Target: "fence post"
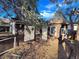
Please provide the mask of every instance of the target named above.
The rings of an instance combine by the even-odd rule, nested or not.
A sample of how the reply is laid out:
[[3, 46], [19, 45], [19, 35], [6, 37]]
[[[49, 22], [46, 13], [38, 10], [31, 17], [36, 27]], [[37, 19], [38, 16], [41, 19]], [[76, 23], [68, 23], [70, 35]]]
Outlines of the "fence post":
[[[12, 33], [14, 36], [16, 32], [15, 29], [15, 22], [13, 20], [12, 25]], [[14, 37], [14, 41], [13, 45], [14, 49], [16, 46], [16, 37]]]

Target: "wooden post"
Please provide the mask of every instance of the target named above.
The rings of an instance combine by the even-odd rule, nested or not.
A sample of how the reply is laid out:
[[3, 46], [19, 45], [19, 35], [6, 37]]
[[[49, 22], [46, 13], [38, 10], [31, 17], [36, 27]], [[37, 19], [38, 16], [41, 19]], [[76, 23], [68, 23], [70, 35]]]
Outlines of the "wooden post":
[[34, 41], [36, 41], [36, 28], [35, 26], [34, 33]]
[[[15, 29], [15, 22], [12, 22], [12, 33], [14, 36], [16, 32]], [[16, 37], [14, 37], [14, 44], [13, 42], [14, 45], [14, 49], [16, 46]]]
[[14, 47], [15, 49], [17, 44], [16, 41], [16, 37], [14, 37]]
[[25, 42], [27, 38], [26, 37], [26, 26], [24, 26], [24, 40]]
[[62, 41], [64, 38], [68, 38], [67, 37], [66, 33], [67, 35], [66, 26], [64, 24], [63, 33], [61, 30], [62, 34], [61, 32], [62, 37]]
[[12, 22], [10, 22], [9, 32], [12, 33]]

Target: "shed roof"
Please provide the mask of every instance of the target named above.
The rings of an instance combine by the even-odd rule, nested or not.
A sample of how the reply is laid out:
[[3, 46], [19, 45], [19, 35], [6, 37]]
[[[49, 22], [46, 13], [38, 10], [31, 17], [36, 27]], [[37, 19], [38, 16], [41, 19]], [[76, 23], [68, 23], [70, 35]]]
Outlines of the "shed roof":
[[0, 18], [0, 22], [5, 23], [10, 23], [12, 21], [10, 19], [4, 18]]
[[52, 19], [47, 23], [50, 24], [55, 24], [53, 23], [62, 24], [67, 24], [66, 20], [65, 19], [62, 15], [62, 13], [61, 15], [58, 11], [57, 14], [56, 12]]

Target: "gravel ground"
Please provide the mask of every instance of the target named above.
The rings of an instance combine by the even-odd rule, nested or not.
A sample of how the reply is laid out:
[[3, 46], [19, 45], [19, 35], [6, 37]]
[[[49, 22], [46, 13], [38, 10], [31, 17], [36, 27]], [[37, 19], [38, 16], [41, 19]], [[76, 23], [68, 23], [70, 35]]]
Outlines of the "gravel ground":
[[32, 42], [28, 41], [30, 42], [21, 43], [20, 46], [12, 49], [7, 53], [3, 55], [2, 55], [0, 59], [58, 59], [58, 40], [56, 39], [54, 40], [49, 40], [48, 42], [44, 41], [34, 42], [36, 41], [30, 41]]

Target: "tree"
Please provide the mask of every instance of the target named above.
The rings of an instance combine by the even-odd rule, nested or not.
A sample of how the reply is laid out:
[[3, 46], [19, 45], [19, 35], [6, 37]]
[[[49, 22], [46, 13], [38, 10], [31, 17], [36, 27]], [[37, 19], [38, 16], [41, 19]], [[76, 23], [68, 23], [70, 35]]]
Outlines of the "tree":
[[[77, 11], [78, 12], [78, 10], [79, 8], [74, 6], [70, 6], [72, 3], [75, 3], [78, 2], [78, 0], [65, 0], [61, 3], [61, 5], [67, 5], [67, 8], [65, 8], [64, 10], [61, 8], [60, 3], [58, 2], [58, 0], [51, 0], [52, 2], [56, 4], [57, 7], [58, 7], [58, 10], [57, 11], [60, 12], [60, 14], [62, 14], [63, 17], [65, 18], [66, 21], [68, 21], [71, 24], [71, 28], [73, 30], [73, 23], [78, 21], [78, 17], [79, 15], [78, 15]], [[68, 7], [69, 6], [69, 7]]]
[[[71, 30], [73, 31], [71, 33], [72, 33], [72, 37], [74, 37], [75, 35], [74, 35], [74, 32], [73, 32], [74, 30], [73, 30], [73, 27], [74, 25], [73, 25], [74, 23], [78, 23], [79, 20], [78, 17], [79, 18], [79, 7], [78, 6], [71, 6], [73, 3], [76, 3], [79, 2], [78, 0], [65, 0], [62, 3], [63, 6], [64, 4], [67, 5], [71, 7], [68, 7], [64, 9], [65, 11], [64, 11], [61, 9], [61, 6], [60, 7], [58, 2], [56, 2], [56, 5], [57, 5], [58, 9], [57, 12], [59, 12], [65, 18], [66, 21], [68, 21], [71, 26]], [[79, 40], [78, 40], [79, 39], [79, 24], [78, 24], [78, 30], [77, 30], [77, 38], [76, 38], [77, 40], [75, 40], [73, 41], [73, 44], [71, 42], [69, 42], [70, 40], [68, 40], [67, 39], [63, 41], [66, 43], [67, 46], [68, 46], [68, 48], [66, 47], [68, 49], [70, 48], [69, 52], [70, 52], [70, 54], [69, 57], [68, 57], [69, 59], [76, 59], [76, 58], [79, 58], [78, 56], [79, 56], [79, 53], [76, 52], [79, 52], [79, 49], [78, 50], [79, 46], [78, 46], [79, 42], [78, 42]], [[76, 41], [74, 42], [74, 41]], [[62, 43], [61, 43], [62, 44]], [[71, 51], [71, 52], [70, 51]], [[75, 51], [75, 52], [74, 51]], [[73, 54], [73, 55], [72, 55]]]
[[75, 3], [79, 2], [78, 0], [64, 0], [61, 4], [62, 5], [67, 5], [64, 7], [67, 7], [63, 9], [61, 5], [60, 7], [60, 3], [59, 4], [58, 0], [56, 0], [55, 5], [56, 3], [57, 8], [58, 8], [56, 12], [59, 12], [70, 25], [71, 31], [70, 29], [72, 38], [73, 40], [75, 35], [73, 34], [75, 33], [74, 28], [74, 23], [77, 23], [79, 19], [78, 20], [79, 16], [79, 10], [78, 6], [72, 6], [73, 3], [77, 4]]
[[[8, 3], [10, 3], [11, 4], [11, 9], [12, 7], [17, 16], [16, 18], [19, 19], [16, 21], [20, 22], [19, 21], [24, 23], [26, 26], [28, 30], [27, 30], [30, 34], [30, 31], [28, 27], [30, 25], [35, 26], [35, 29], [39, 28], [39, 29], [46, 23], [40, 18], [40, 14], [38, 12], [36, 4], [38, 0], [3, 0], [5, 1], [1, 0], [0, 2], [5, 6], [6, 5], [7, 7], [7, 9], [4, 7], [3, 9], [7, 12], [7, 10], [10, 6]], [[9, 15], [8, 12], [7, 14]], [[35, 31], [35, 33], [36, 33], [36, 32]], [[36, 40], [36, 39], [35, 38], [35, 40]]]
[[[15, 12], [18, 14], [18, 17], [20, 18], [20, 17], [22, 17], [21, 19], [22, 19], [22, 21], [26, 22], [25, 24], [26, 24], [27, 27], [28, 27], [28, 23], [34, 26], [35, 26], [35, 32], [34, 35], [35, 35], [35, 40], [36, 40], [36, 29], [42, 29], [42, 25], [43, 27], [46, 26], [46, 22], [40, 18], [40, 14], [38, 13], [37, 6], [36, 6], [36, 3], [38, 0], [17, 0], [17, 2], [15, 4], [17, 9], [19, 9], [20, 11], [19, 13], [21, 14], [18, 14], [18, 11]], [[20, 5], [17, 5], [20, 4]], [[18, 8], [18, 7], [20, 7]], [[41, 34], [42, 35], [42, 33]], [[20, 13], [21, 12], [21, 13]]]
[[[0, 2], [3, 6], [3, 11], [4, 9], [7, 13], [7, 15], [11, 17], [9, 13], [6, 11], [10, 8], [13, 9], [16, 14], [18, 19], [21, 21], [21, 20], [25, 22], [27, 23], [25, 24], [30, 23], [34, 24], [38, 22], [38, 16], [39, 14], [34, 11], [38, 11], [34, 9], [37, 8], [36, 5], [37, 0], [3, 0], [5, 1], [1, 0]], [[11, 5], [10, 6], [10, 4], [11, 4]]]

